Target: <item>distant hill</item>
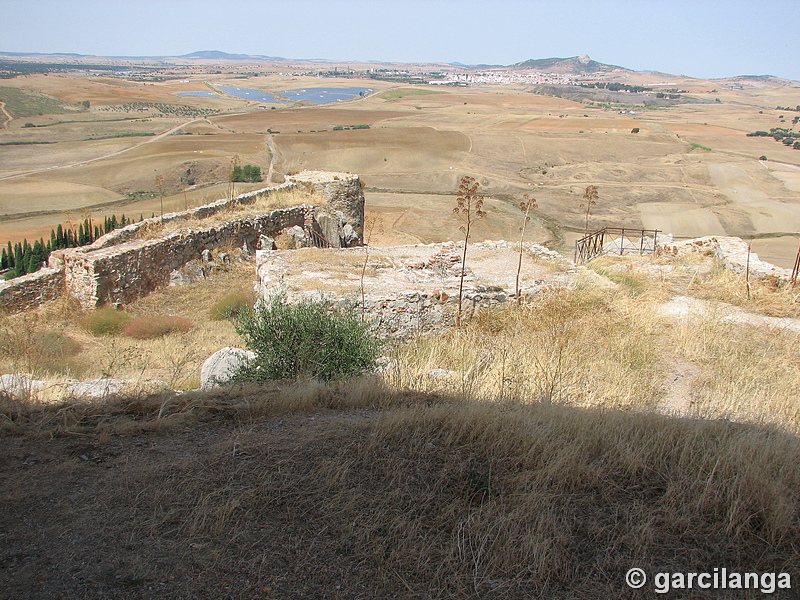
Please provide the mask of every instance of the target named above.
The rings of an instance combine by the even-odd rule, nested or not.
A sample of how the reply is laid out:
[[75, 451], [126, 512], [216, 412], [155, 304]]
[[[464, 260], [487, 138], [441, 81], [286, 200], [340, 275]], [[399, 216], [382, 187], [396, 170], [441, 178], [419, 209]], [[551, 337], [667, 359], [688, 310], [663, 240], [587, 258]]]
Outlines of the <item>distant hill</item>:
[[723, 82], [731, 84], [737, 84], [750, 85], [758, 87], [798, 87], [798, 82], [770, 75], [744, 75], [742, 76], [730, 77], [717, 80]]
[[199, 51], [177, 57], [179, 58], [200, 59], [219, 60], [246, 60], [255, 58], [251, 56], [242, 54], [230, 54], [225, 52], [213, 50], [215, 51]]
[[508, 66], [510, 68], [527, 69], [557, 73], [579, 75], [597, 73], [606, 73], [616, 71], [631, 71], [615, 65], [609, 65], [592, 60], [587, 54], [569, 58], [561, 58], [531, 59]]

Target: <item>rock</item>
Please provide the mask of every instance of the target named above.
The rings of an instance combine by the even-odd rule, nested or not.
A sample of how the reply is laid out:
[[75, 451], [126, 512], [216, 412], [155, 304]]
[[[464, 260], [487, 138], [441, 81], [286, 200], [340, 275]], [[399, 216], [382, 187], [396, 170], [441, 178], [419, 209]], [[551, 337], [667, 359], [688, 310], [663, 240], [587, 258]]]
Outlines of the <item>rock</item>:
[[432, 370], [428, 372], [428, 376], [434, 379], [448, 379], [457, 374], [457, 372], [450, 370], [441, 368], [437, 368]]
[[42, 389], [50, 385], [50, 382], [31, 379], [30, 375], [15, 373], [17, 374], [5, 374], [0, 377], [0, 394], [5, 394], [11, 397], [23, 399], [29, 399], [38, 393]]
[[259, 250], [275, 250], [276, 248], [275, 242], [273, 238], [265, 235], [261, 235], [259, 239]]
[[102, 399], [106, 397], [120, 392], [128, 383], [127, 381], [114, 379], [97, 379], [84, 382], [79, 382], [67, 384], [64, 388], [65, 395], [80, 399]]
[[212, 261], [212, 255], [210, 250], [206, 249], [204, 249], [201, 254], [202, 258], [204, 262], [208, 263]]
[[294, 240], [294, 247], [298, 248], [311, 246], [311, 244], [309, 239], [302, 227], [296, 225], [285, 230], [287, 235]]
[[236, 369], [250, 361], [254, 360], [256, 357], [255, 353], [243, 349], [232, 347], [224, 347], [208, 358], [203, 364], [201, 370], [201, 389], [206, 390], [212, 389], [228, 383]]
[[341, 239], [343, 247], [350, 247], [354, 246], [359, 245], [360, 241], [360, 237], [351, 224], [347, 223], [341, 228]]
[[376, 371], [380, 373], [387, 371], [397, 366], [397, 361], [391, 357], [387, 356], [382, 356], [375, 360], [376, 366]]
[[189, 262], [180, 269], [170, 272], [169, 285], [172, 286], [187, 285], [206, 278], [206, 270], [197, 260]]

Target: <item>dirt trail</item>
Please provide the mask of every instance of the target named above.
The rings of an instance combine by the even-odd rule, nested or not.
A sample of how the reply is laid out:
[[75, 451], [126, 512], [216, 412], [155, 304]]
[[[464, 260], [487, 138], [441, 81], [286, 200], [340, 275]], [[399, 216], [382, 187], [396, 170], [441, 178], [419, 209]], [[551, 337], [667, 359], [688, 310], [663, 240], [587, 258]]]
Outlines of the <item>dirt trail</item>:
[[193, 123], [204, 120], [203, 118], [198, 118], [183, 123], [167, 131], [117, 151], [89, 159], [64, 165], [47, 167], [0, 177], [0, 181], [18, 178], [58, 169], [70, 168], [84, 165], [116, 156], [129, 151], [164, 138]]
[[270, 153], [270, 162], [266, 178], [266, 182], [268, 183], [272, 182], [272, 176], [274, 171], [274, 167], [276, 160], [276, 152], [272, 138], [272, 134], [267, 134], [266, 143]]
[[[771, 317], [753, 313], [723, 302], [715, 302], [679, 295], [674, 297], [668, 302], [661, 305], [660, 313], [676, 320], [683, 320], [688, 318], [702, 316], [719, 318], [723, 321], [760, 327], [768, 327], [779, 330], [800, 331], [800, 319]], [[686, 417], [692, 416], [692, 383], [702, 372], [699, 366], [683, 360], [675, 359], [663, 381], [661, 388], [665, 395], [656, 407], [657, 411], [671, 416]]]
[[9, 125], [13, 118], [10, 114], [6, 111], [4, 102], [0, 101], [0, 109], [6, 117], [6, 120], [3, 125], [4, 128], [7, 129], [9, 128]]
[[[0, 181], [28, 176], [34, 174], [45, 172], [57, 169], [71, 168], [81, 166], [116, 156], [162, 139], [177, 132], [182, 128], [200, 121], [207, 121], [207, 118], [201, 117], [184, 122], [160, 134], [148, 138], [130, 146], [117, 151], [89, 159], [64, 165], [47, 167], [0, 177]], [[233, 113], [225, 116], [234, 116], [241, 113]]]

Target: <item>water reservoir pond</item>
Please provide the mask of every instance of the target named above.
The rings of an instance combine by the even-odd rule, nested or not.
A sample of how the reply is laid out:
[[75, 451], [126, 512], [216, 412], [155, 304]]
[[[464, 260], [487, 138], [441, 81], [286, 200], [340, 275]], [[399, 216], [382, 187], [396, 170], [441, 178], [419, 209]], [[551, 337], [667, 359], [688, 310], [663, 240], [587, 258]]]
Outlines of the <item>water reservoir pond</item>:
[[222, 85], [217, 85], [220, 89], [227, 93], [244, 99], [264, 102], [279, 103], [285, 103], [286, 101], [276, 99], [272, 94], [260, 90]]
[[287, 98], [298, 101], [302, 100], [314, 102], [319, 104], [354, 98], [373, 90], [369, 88], [355, 87], [345, 88], [317, 87], [313, 88], [301, 88], [284, 91], [280, 94]]
[[[355, 87], [342, 88], [324, 87], [315, 87], [311, 88], [300, 88], [277, 92], [290, 101], [308, 101], [321, 104], [354, 98], [373, 90], [371, 88]], [[227, 93], [244, 99], [274, 103], [285, 103], [288, 101], [278, 99], [272, 94], [260, 90], [230, 86], [218, 85], [220, 89]], [[180, 94], [187, 95], [191, 94], [198, 95], [202, 93], [187, 92]]]
[[220, 97], [212, 92], [208, 91], [187, 91], [185, 92], [177, 92], [177, 96], [190, 96], [211, 97]]

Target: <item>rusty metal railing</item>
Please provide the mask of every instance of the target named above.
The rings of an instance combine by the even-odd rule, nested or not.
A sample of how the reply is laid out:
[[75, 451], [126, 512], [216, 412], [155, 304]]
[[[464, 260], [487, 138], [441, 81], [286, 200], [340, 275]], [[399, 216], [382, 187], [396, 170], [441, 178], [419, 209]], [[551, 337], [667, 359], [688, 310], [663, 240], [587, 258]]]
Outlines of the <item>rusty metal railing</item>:
[[320, 233], [316, 231], [312, 228], [307, 229], [307, 233], [312, 241], [313, 246], [321, 248], [330, 248], [334, 246]]
[[603, 254], [623, 254], [631, 252], [637, 252], [641, 254], [651, 253], [655, 251], [657, 244], [657, 236], [660, 230], [653, 230], [611, 227], [606, 227], [584, 236], [575, 242], [574, 261], [578, 265], [587, 262]]

